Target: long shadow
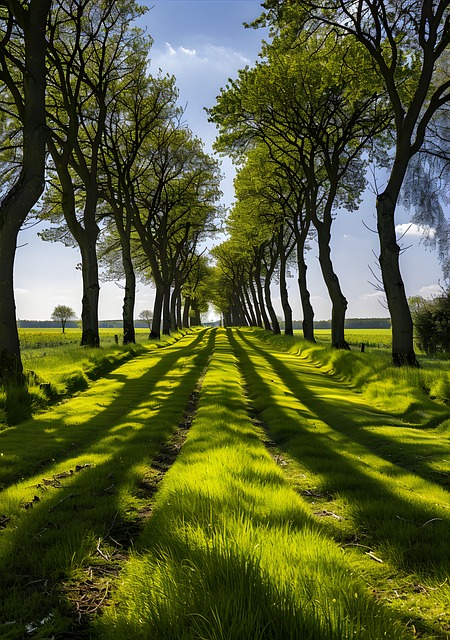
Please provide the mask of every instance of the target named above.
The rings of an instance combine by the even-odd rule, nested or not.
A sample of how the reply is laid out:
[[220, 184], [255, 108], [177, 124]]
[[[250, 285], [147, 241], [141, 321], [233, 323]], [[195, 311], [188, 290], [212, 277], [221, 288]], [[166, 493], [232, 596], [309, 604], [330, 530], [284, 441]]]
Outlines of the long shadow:
[[[59, 581], [67, 577], [73, 567], [83, 567], [95, 551], [95, 542], [110, 533], [119, 519], [133, 519], [133, 514], [123, 512], [123, 494], [133, 493], [142, 472], [142, 465], [148, 465], [171, 435], [182, 417], [192, 391], [214, 347], [216, 332], [210, 331], [207, 345], [203, 344], [206, 330], [197, 337], [194, 348], [192, 343], [183, 348], [175, 347], [173, 354], [166, 350], [160, 362], [138, 379], [142, 390], [142, 383], [146, 385], [145, 397], [138, 398], [131, 411], [142, 409], [141, 417], [131, 419], [140, 426], [126, 426], [121, 430], [121, 420], [114, 412], [114, 403], [91, 421], [99, 431], [83, 446], [78, 448], [73, 457], [108, 454], [107, 460], [94, 466], [82, 465], [50, 486], [33, 489], [35, 496], [19, 519], [12, 519], [0, 531], [2, 542], [0, 561], [2, 579], [0, 585], [0, 637], [14, 639], [24, 637], [24, 624], [48, 618], [38, 632], [48, 631], [48, 637], [83, 637], [81, 629], [69, 632], [74, 614]], [[179, 384], [172, 388], [166, 377], [180, 358], [187, 355], [186, 372], [178, 378]], [[160, 395], [161, 403], [150, 415], [144, 405], [150, 394], [155, 398], [155, 393]], [[28, 555], [21, 554], [23, 536], [32, 536], [36, 543]], [[136, 381], [124, 382], [119, 395], [127, 396]], [[22, 603], [22, 623], [16, 623], [10, 616], [17, 616], [17, 599]], [[158, 384], [164, 392], [164, 378], [169, 388], [165, 397], [155, 389]], [[107, 424], [111, 410], [113, 414], [107, 429], [102, 432], [98, 427]], [[113, 431], [119, 428], [118, 436]]]
[[[265, 500], [272, 491], [282, 487], [288, 495], [285, 478], [268, 462], [261, 467], [259, 462], [266, 454], [252, 422], [248, 417], [245, 399], [236, 389], [240, 383], [239, 377], [230, 374], [230, 359], [235, 364], [231, 347], [228, 342], [226, 348], [218, 344], [212, 364], [218, 383], [205, 385], [198, 408], [198, 422], [177, 462], [178, 478], [187, 478], [186, 486], [182, 481], [176, 499], [166, 499], [173, 484], [160, 500], [159, 507], [138, 542], [137, 550], [149, 576], [170, 576], [171, 569], [175, 567], [176, 583], [180, 585], [180, 593], [166, 592], [163, 580], [155, 579], [158, 593], [167, 593], [167, 610], [180, 609], [180, 616], [169, 615], [169, 623], [174, 637], [216, 637], [210, 619], [211, 609], [222, 630], [217, 636], [245, 640], [252, 638], [290, 638], [294, 640], [334, 640], [348, 636], [354, 632], [338, 634], [337, 627], [314, 624], [308, 617], [307, 608], [294, 594], [293, 582], [286, 581], [286, 598], [280, 595], [280, 584], [272, 580], [270, 574], [252, 573], [252, 553], [250, 558], [242, 551], [235, 557], [234, 549], [242, 548], [237, 531], [251, 523], [245, 534], [254, 549], [261, 545], [271, 555], [271, 547], [266, 537], [268, 531], [289, 528], [289, 535], [303, 530], [319, 532], [321, 528], [307, 508], [302, 509], [297, 500], [280, 505], [280, 510], [267, 507]], [[135, 607], [132, 617], [125, 607], [120, 607], [121, 593], [117, 595], [120, 622], [115, 621], [116, 636], [127, 637], [126, 619], [133, 625], [131, 618], [142, 618], [140, 630], [142, 637], [159, 637], [158, 631], [165, 623], [165, 607], [160, 620], [160, 613], [147, 582], [140, 595], [140, 608]], [[252, 631], [230, 633], [227, 625], [232, 624], [234, 611], [243, 609], [253, 624]], [[233, 469], [226, 451], [227, 447], [243, 452], [243, 459]], [[199, 480], [198, 461], [200, 470], [205, 463], [212, 464], [210, 483]], [[324, 575], [318, 569], [319, 561], [314, 558], [315, 576], [325, 575], [324, 585], [332, 572], [323, 559]], [[192, 632], [192, 619], [206, 622], [204, 632]], [[300, 565], [298, 555], [287, 560], [296, 566], [300, 577], [307, 566]], [[223, 482], [226, 489], [218, 494], [214, 489], [215, 481]], [[197, 535], [199, 529], [208, 541], [206, 545], [200, 544]], [[158, 619], [159, 627], [147, 623], [151, 617]], [[221, 357], [228, 366], [221, 377]], [[372, 596], [365, 592], [360, 601], [369, 602]], [[102, 627], [106, 639], [111, 620]], [[227, 543], [216, 545], [216, 535]], [[343, 557], [338, 559], [340, 568], [346, 564]], [[186, 585], [191, 585], [191, 595], [186, 594]], [[232, 522], [231, 513], [239, 524]], [[155, 567], [149, 570], [148, 561]]]
[[[440, 556], [434, 552], [437, 544], [436, 528], [420, 527], [415, 523], [426, 523], [430, 518], [430, 512], [416, 504], [414, 508], [414, 518], [400, 519], [394, 514], [411, 514], [411, 504], [397, 494], [393, 485], [392, 491], [388, 490], [386, 484], [364, 472], [364, 464], [353, 464], [340, 450], [336, 442], [326, 433], [316, 433], [306, 422], [296, 421], [294, 428], [283, 431], [283, 440], [277, 442], [279, 448], [320, 476], [329, 476], [332, 481], [326, 489], [331, 493], [336, 493], [346, 498], [351, 509], [353, 519], [372, 545], [386, 545], [397, 552], [391, 556], [399, 558], [399, 568], [422, 569], [428, 572], [446, 576], [449, 570], [448, 553], [448, 543], [445, 535], [450, 523], [450, 517], [433, 523], [442, 532], [441, 541], [442, 552]], [[316, 413], [334, 430], [334, 420], [330, 419], [331, 414], [336, 418], [345, 407], [345, 402], [333, 403], [327, 400], [319, 401], [305, 384], [299, 381], [285, 365], [272, 355], [254, 345], [239, 332], [239, 336], [248, 348], [244, 349], [230, 331], [229, 338], [240, 364], [246, 383], [251, 387], [253, 381], [258, 380], [258, 389], [266, 392], [266, 398], [270, 398], [271, 389], [250, 358], [250, 350], [254, 351], [268, 363], [300, 401], [314, 407]], [[433, 549], [433, 560], [428, 563], [427, 548]], [[286, 421], [286, 414], [281, 407], [278, 416]], [[272, 417], [278, 409], [276, 405], [270, 407]], [[322, 401], [329, 405], [324, 409], [319, 405]], [[344, 415], [348, 420], [348, 409]], [[353, 423], [355, 431], [359, 425]]]
[[[446, 473], [439, 475], [424, 461], [437, 457], [448, 457], [448, 443], [430, 439], [428, 432], [408, 425], [378, 409], [362, 402], [358, 397], [356, 405], [344, 398], [347, 393], [353, 400], [357, 399], [344, 385], [321, 373], [305, 371], [311, 367], [297, 361], [297, 373], [281, 362], [282, 355], [278, 358], [263, 348], [258, 346], [242, 332], [238, 331], [240, 339], [268, 362], [291, 392], [297, 398], [320, 419], [336, 431], [376, 453], [381, 458], [444, 488], [450, 484], [450, 479]], [[386, 426], [399, 427], [402, 431], [401, 443], [387, 434], [368, 430], [372, 427], [384, 427]], [[336, 389], [340, 389], [342, 400], [336, 398]], [[408, 429], [411, 442], [406, 441], [405, 433]], [[327, 397], [327, 390], [331, 391], [333, 396], [332, 400]], [[355, 420], [355, 415], [359, 415], [360, 421]]]
[[[76, 454], [81, 455], [97, 441], [101, 441], [106, 435], [105, 431], [98, 428], [109, 421], [110, 430], [117, 426], [132, 406], [142, 401], [141, 385], [145, 383], [147, 396], [153, 393], [158, 382], [173, 369], [178, 360], [200, 347], [208, 330], [206, 329], [196, 335], [195, 339], [183, 347], [182, 342], [187, 340], [192, 336], [187, 336], [173, 345], [137, 357], [131, 362], [126, 363], [94, 384], [89, 390], [46, 412], [44, 419], [37, 417], [0, 433], [0, 447], [3, 455], [0, 461], [0, 489], [39, 472], [45, 474], [48, 467], [53, 467], [57, 461], [61, 461]], [[71, 405], [79, 403], [80, 398], [91, 396], [91, 402], [95, 402], [96, 390], [103, 380], [122, 384], [111, 403], [106, 406], [100, 393], [97, 401], [98, 413], [94, 418], [83, 423], [80, 415], [79, 428], [67, 427], [64, 420], [71, 412]], [[149, 369], [139, 378], [130, 380], [122, 372], [124, 368], [146, 360], [150, 361]], [[23, 457], [22, 466], [18, 468], [17, 460], [25, 443], [26, 453]], [[123, 406], [123, 396], [129, 398], [128, 407]], [[8, 459], [9, 454], [13, 459], [8, 468]]]

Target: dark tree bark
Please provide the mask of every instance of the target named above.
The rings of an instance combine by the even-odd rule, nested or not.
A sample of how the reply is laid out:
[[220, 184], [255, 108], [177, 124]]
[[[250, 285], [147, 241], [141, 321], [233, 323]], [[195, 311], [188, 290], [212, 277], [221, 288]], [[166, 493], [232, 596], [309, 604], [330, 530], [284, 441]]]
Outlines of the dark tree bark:
[[331, 332], [331, 338], [332, 346], [341, 349], [348, 349], [350, 348], [345, 339], [345, 317], [347, 306], [347, 301], [341, 290], [338, 278], [334, 271], [331, 256], [330, 239], [332, 237], [327, 224], [314, 221], [317, 231], [319, 250], [319, 261], [321, 268], [323, 277], [329, 294], [332, 305]]
[[285, 324], [285, 335], [293, 336], [292, 309], [289, 302], [286, 278], [287, 270], [287, 261], [294, 247], [292, 240], [292, 236], [285, 242], [285, 235], [284, 226], [282, 226], [278, 233], [278, 252], [280, 259], [280, 273], [279, 277], [280, 281], [280, 294]]
[[187, 295], [184, 300], [183, 316], [182, 325], [183, 323], [183, 328], [189, 328], [190, 324], [189, 319], [189, 315], [191, 307], [191, 300], [190, 296]]
[[[18, 233], [29, 212], [38, 200], [44, 189], [45, 157], [45, 150], [48, 131], [46, 124], [45, 99], [46, 83], [46, 24], [52, 0], [30, 0], [26, 11], [22, 2], [10, 0], [2, 4], [7, 7], [9, 26], [16, 20], [24, 38], [24, 55], [23, 66], [13, 69], [8, 54], [9, 37], [6, 32], [0, 44], [0, 79], [6, 84], [14, 99], [17, 112], [22, 124], [23, 140], [23, 156], [21, 170], [16, 182], [8, 192], [0, 204], [0, 380], [5, 380], [21, 374], [23, 369], [21, 359], [17, 327], [13, 283], [13, 271]], [[22, 85], [19, 89], [16, 83], [18, 74], [22, 76]]]
[[264, 329], [271, 332], [271, 326], [269, 318], [266, 310], [264, 297], [264, 293], [261, 278], [261, 267], [260, 258], [259, 255], [257, 261], [255, 265], [255, 284], [256, 286], [259, 304], [259, 307], [263, 321]]
[[155, 339], [159, 340], [161, 335], [161, 325], [163, 305], [164, 296], [164, 292], [163, 283], [156, 283], [155, 298], [153, 312], [152, 326], [150, 332], [149, 339]]

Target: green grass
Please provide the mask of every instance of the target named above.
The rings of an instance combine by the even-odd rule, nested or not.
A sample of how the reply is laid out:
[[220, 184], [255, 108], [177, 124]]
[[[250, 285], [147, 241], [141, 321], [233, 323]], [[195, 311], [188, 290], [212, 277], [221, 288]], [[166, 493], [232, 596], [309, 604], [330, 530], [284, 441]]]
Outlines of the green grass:
[[326, 535], [261, 442], [264, 433], [249, 418], [236, 361], [228, 337], [220, 330], [215, 351], [204, 381], [197, 416], [181, 454], [165, 478], [154, 512], [120, 578], [114, 594], [114, 606], [108, 608], [98, 622], [99, 636], [110, 640], [152, 638], [160, 640], [200, 638], [238, 640], [254, 638], [319, 640], [353, 638], [411, 638], [392, 612], [378, 604], [347, 562], [346, 553]]
[[[392, 334], [391, 329], [345, 329], [345, 336], [348, 343], [352, 349], [360, 349], [362, 342], [368, 348], [386, 349], [391, 347], [392, 339]], [[314, 334], [318, 342], [328, 344], [331, 342], [331, 329], [315, 329]], [[303, 335], [302, 331], [295, 331], [295, 335], [299, 338]]]
[[[418, 371], [393, 369], [387, 352], [344, 352], [257, 330], [197, 330], [175, 337], [162, 348], [145, 348], [121, 363], [124, 349], [97, 350], [100, 361], [60, 358], [75, 395], [17, 425], [6, 426], [0, 434], [0, 637], [4, 640], [85, 638], [175, 640], [211, 639], [394, 640], [450, 638], [449, 447], [450, 421], [445, 387], [449, 369], [431, 362]], [[191, 393], [208, 364], [195, 419], [181, 453], [165, 476], [159, 465], [168, 441], [185, 415]], [[430, 386], [440, 379], [444, 392], [433, 394]], [[163, 478], [154, 493], [153, 477]]]
[[[64, 628], [68, 633], [76, 615], [68, 595], [68, 586], [79, 581], [100, 556], [96, 550], [99, 543], [113, 529], [132, 527], [143, 504], [139, 491], [139, 484], [153, 458], [181, 420], [191, 392], [206, 363], [212, 346], [204, 330], [184, 336], [176, 345], [142, 354], [90, 385], [87, 391], [28, 421], [0, 432], [0, 456], [2, 487], [0, 500], [0, 637], [13, 640], [25, 637], [27, 625], [37, 626], [32, 638], [47, 638]], [[101, 543], [106, 552], [108, 545], [106, 541]]]
[[77, 329], [67, 329], [65, 334], [55, 329], [21, 329], [19, 332], [22, 358], [27, 385], [23, 386], [11, 383], [0, 389], [0, 429], [2, 424], [17, 424], [30, 417], [34, 412], [44, 409], [57, 400], [88, 388], [89, 380], [95, 380], [132, 358], [147, 351], [168, 345], [179, 339], [186, 332], [179, 332], [155, 341], [148, 341], [148, 330], [136, 330], [137, 340], [136, 344], [123, 345], [115, 343], [114, 330], [108, 329], [100, 329], [101, 344], [100, 348], [80, 347], [81, 332]]
[[[237, 331], [231, 339], [240, 362], [251, 400], [267, 426], [268, 433], [288, 462], [289, 472], [298, 489], [311, 504], [311, 511], [328, 529], [330, 536], [343, 543], [363, 575], [368, 576], [374, 591], [382, 601], [390, 601], [399, 611], [416, 618], [416, 624], [427, 637], [446, 637], [450, 630], [449, 541], [446, 533], [450, 524], [448, 482], [450, 474], [449, 447], [449, 413], [446, 406], [424, 397], [422, 401], [413, 400], [407, 376], [398, 379], [396, 411], [391, 413], [392, 405], [391, 389], [382, 397], [382, 376], [378, 380], [380, 391], [374, 402], [344, 382], [337, 383], [335, 376], [330, 376], [329, 360], [325, 352], [322, 356], [322, 365], [315, 347], [314, 368], [310, 359], [293, 355], [294, 347], [283, 341], [290, 353], [283, 354], [266, 344], [280, 342], [259, 332], [259, 336], [267, 338], [263, 344], [256, 338], [258, 332]], [[368, 551], [382, 562], [365, 555]], [[403, 402], [398, 401], [402, 395], [407, 399]]]

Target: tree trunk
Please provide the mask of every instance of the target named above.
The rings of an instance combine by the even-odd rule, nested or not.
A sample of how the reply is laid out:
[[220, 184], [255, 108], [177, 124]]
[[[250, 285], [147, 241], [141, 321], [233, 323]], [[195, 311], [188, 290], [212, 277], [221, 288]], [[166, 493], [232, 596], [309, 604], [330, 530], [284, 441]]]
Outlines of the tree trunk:
[[298, 275], [298, 283], [303, 315], [302, 327], [304, 339], [309, 341], [315, 343], [314, 330], [314, 311], [310, 299], [310, 295], [307, 284], [307, 265], [305, 259], [305, 246], [309, 231], [310, 225], [310, 218], [305, 216], [304, 211], [300, 210], [295, 214], [293, 228], [296, 241], [297, 267]]
[[176, 327], [181, 328], [183, 327], [182, 320], [182, 301], [181, 292], [179, 289], [176, 298], [176, 302], [175, 317]]
[[383, 193], [378, 195], [377, 202], [377, 225], [380, 244], [380, 264], [383, 284], [390, 314], [392, 331], [392, 354], [393, 362], [397, 367], [406, 364], [413, 366], [418, 366], [413, 344], [413, 324], [404, 286], [400, 271], [399, 259], [400, 249], [397, 243], [395, 229], [395, 205], [396, 199], [391, 196], [388, 189]]
[[0, 382], [18, 376], [22, 371], [22, 366], [16, 318], [16, 313], [13, 284], [13, 271], [17, 237], [19, 228], [15, 229], [14, 210], [12, 209], [11, 224], [5, 223], [0, 229]]
[[256, 317], [251, 301], [248, 291], [246, 287], [243, 287], [243, 291], [248, 312], [248, 316], [250, 320], [250, 326], [257, 326], [257, 322]]
[[136, 281], [134, 270], [131, 259], [131, 257], [125, 257], [123, 254], [123, 264], [125, 275], [125, 288], [122, 313], [123, 325], [123, 344], [135, 343], [136, 339], [135, 337], [134, 316], [135, 301]]
[[269, 274], [265, 277], [264, 289], [266, 306], [271, 319], [273, 334], [280, 334], [281, 332], [279, 324], [272, 302], [270, 289], [270, 285], [271, 279]]
[[185, 299], [184, 303], [183, 316], [183, 328], [189, 328], [190, 324], [189, 319], [189, 315], [191, 304], [191, 300], [190, 296], [186, 296]]
[[260, 266], [258, 265], [255, 269], [255, 281], [258, 298], [259, 303], [259, 307], [263, 321], [264, 329], [271, 332], [271, 327], [269, 318], [267, 314], [265, 305], [263, 287], [262, 288]]
[[280, 271], [280, 294], [285, 324], [284, 334], [287, 335], [293, 336], [292, 309], [289, 303], [288, 296], [288, 291], [286, 281], [286, 260], [287, 258], [285, 248], [283, 244], [283, 231], [282, 228], [279, 232], [279, 241]]
[[164, 283], [163, 294], [164, 295], [163, 300], [163, 309], [162, 332], [163, 335], [170, 335], [171, 328], [170, 305], [170, 293], [171, 288], [169, 284]]
[[315, 343], [314, 330], [314, 311], [310, 301], [310, 294], [307, 285], [307, 266], [303, 256], [298, 254], [297, 264], [298, 272], [298, 282], [303, 314], [302, 328], [304, 339], [309, 341]]
[[176, 315], [177, 300], [178, 296], [176, 287], [174, 287], [171, 294], [170, 299], [170, 326], [173, 331], [177, 330], [179, 326], [177, 322]]
[[[23, 142], [22, 168], [17, 181], [3, 199], [0, 205], [0, 381], [22, 374], [22, 366], [17, 326], [13, 282], [13, 274], [15, 254], [19, 230], [29, 212], [36, 203], [44, 189], [45, 157], [45, 148], [48, 132], [46, 125], [45, 98], [46, 76], [46, 23], [52, 0], [31, 0], [25, 12], [22, 2], [10, 2], [10, 12], [14, 12], [23, 17], [23, 24], [19, 24], [23, 30], [25, 51], [24, 51], [23, 98], [22, 112]], [[9, 63], [5, 54], [8, 43], [6, 36], [4, 41], [0, 44], [0, 56], [7, 76]], [[14, 69], [8, 78], [12, 79], [15, 74]]]
[[100, 343], [98, 325], [99, 284], [98, 271], [98, 265], [96, 247], [96, 236], [95, 238], [84, 240], [80, 243], [80, 248], [82, 260], [82, 276], [83, 286], [82, 309], [81, 317], [82, 321], [82, 331], [81, 346], [98, 347]]
[[122, 261], [125, 277], [125, 284], [122, 313], [123, 327], [123, 345], [135, 343], [136, 339], [135, 335], [134, 316], [136, 289], [136, 280], [133, 263], [131, 255], [130, 239], [131, 231], [131, 220], [129, 216], [126, 216], [126, 221], [125, 226], [123, 220], [123, 212], [117, 209], [114, 216], [118, 233], [120, 238]]
[[256, 326], [263, 328], [263, 322], [260, 308], [258, 300], [257, 294], [253, 277], [251, 277], [249, 283], [252, 301], [256, 319]]
[[161, 325], [163, 302], [164, 296], [164, 292], [162, 283], [156, 283], [156, 289], [154, 305], [153, 312], [152, 327], [150, 332], [149, 339], [155, 339], [159, 340], [161, 333]]
[[346, 349], [350, 348], [345, 339], [345, 317], [347, 306], [347, 301], [341, 290], [338, 278], [333, 269], [330, 245], [331, 236], [329, 226], [323, 223], [315, 224], [317, 230], [319, 250], [319, 261], [321, 268], [323, 277], [329, 294], [332, 305], [331, 332], [331, 340], [332, 344], [335, 348]]

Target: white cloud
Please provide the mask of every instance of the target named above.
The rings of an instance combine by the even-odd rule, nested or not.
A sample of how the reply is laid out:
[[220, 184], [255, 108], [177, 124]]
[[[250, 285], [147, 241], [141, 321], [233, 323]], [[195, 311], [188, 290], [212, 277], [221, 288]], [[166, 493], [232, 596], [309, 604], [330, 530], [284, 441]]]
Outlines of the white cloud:
[[14, 291], [16, 295], [27, 295], [31, 293], [31, 291], [27, 289], [21, 288], [15, 288]]
[[197, 52], [196, 53], [196, 49], [188, 49], [183, 47], [179, 47], [180, 52], [186, 55], [191, 56], [195, 56]]
[[171, 56], [177, 55], [175, 50], [170, 44], [166, 42], [167, 53]]
[[207, 44], [197, 49], [184, 46], [173, 47], [170, 43], [166, 42], [165, 51], [154, 49], [151, 53], [151, 70], [161, 68], [164, 72], [173, 73], [176, 77], [180, 86], [188, 75], [191, 80], [198, 74], [204, 74], [208, 67], [208, 76], [200, 75], [203, 85], [215, 86], [217, 82], [221, 83], [226, 80], [229, 75], [234, 74], [237, 70], [251, 63], [248, 59], [238, 51], [228, 47]]
[[435, 233], [434, 229], [421, 225], [417, 225], [413, 223], [404, 223], [396, 226], [395, 230], [399, 236], [417, 237], [421, 238], [425, 235], [428, 236], [433, 237]]
[[358, 299], [363, 300], [384, 299], [385, 295], [385, 293], [381, 291], [374, 291], [370, 293], [365, 293], [361, 295]]
[[430, 298], [441, 295], [442, 293], [442, 288], [437, 284], [432, 284], [425, 286], [421, 287], [418, 291], [418, 295], [422, 296], [424, 298]]

